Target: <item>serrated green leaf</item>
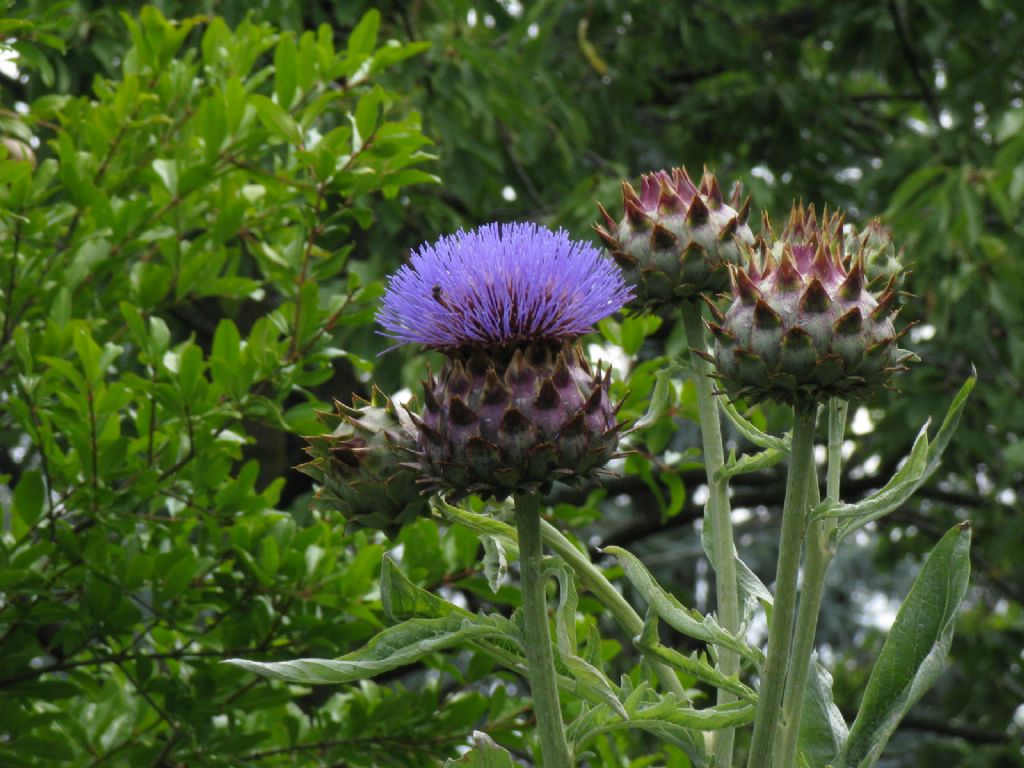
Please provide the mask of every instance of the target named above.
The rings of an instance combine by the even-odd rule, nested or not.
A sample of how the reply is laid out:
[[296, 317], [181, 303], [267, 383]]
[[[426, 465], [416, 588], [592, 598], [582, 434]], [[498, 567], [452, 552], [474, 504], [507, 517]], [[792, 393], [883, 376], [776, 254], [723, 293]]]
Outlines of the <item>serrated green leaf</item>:
[[953, 436], [969, 396], [977, 381], [976, 376], [971, 376], [960, 389], [949, 407], [938, 432], [933, 440], [929, 440], [927, 433], [930, 421], [922, 427], [904, 464], [884, 487], [864, 500], [855, 504], [838, 504], [827, 501], [815, 508], [810, 515], [810, 520], [825, 518], [839, 518], [841, 522], [836, 536], [841, 541], [871, 521], [879, 519], [897, 509], [904, 503], [925, 483], [938, 467], [943, 453]]
[[704, 616], [695, 610], [687, 608], [658, 584], [648, 570], [634, 555], [616, 545], [603, 549], [607, 553], [613, 555], [619, 560], [629, 581], [638, 591], [656, 615], [678, 631], [693, 638], [734, 650], [742, 656], [759, 663], [761, 659], [761, 654], [724, 629], [711, 616]]
[[641, 636], [634, 638], [634, 643], [638, 650], [671, 666], [689, 675], [719, 688], [730, 691], [747, 701], [757, 701], [754, 691], [734, 677], [725, 676], [705, 660], [696, 656], [688, 656], [664, 645], [660, 642], [658, 632], [658, 617], [649, 609]]
[[446, 761], [445, 768], [516, 768], [516, 765], [507, 751], [498, 745], [487, 735], [479, 731], [474, 731], [470, 740], [473, 748], [458, 760], [450, 759]]
[[382, 559], [380, 582], [381, 601], [385, 616], [393, 622], [416, 618], [440, 618], [453, 614], [470, 617], [470, 612], [443, 599], [415, 585], [388, 555]]
[[336, 659], [304, 659], [276, 662], [259, 662], [240, 659], [229, 659], [224, 661], [262, 676], [305, 685], [346, 683], [373, 677], [377, 675], [418, 661], [425, 656], [438, 651], [446, 650], [469, 641], [503, 637], [507, 631], [485, 619], [468, 617], [452, 614], [439, 619], [414, 619], [384, 630], [361, 649]]

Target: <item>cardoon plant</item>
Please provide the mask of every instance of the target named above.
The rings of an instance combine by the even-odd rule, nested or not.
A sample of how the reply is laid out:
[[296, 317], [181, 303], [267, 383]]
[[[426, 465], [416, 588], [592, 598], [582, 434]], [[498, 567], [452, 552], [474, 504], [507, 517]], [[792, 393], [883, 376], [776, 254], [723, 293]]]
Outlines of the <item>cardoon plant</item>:
[[538, 492], [546, 492], [555, 480], [578, 480], [594, 476], [615, 453], [620, 428], [609, 395], [610, 374], [591, 370], [576, 340], [599, 320], [621, 308], [631, 295], [616, 267], [591, 246], [570, 240], [565, 231], [553, 232], [531, 224], [491, 225], [459, 233], [422, 248], [390, 280], [379, 319], [386, 333], [400, 343], [417, 343], [446, 355], [440, 375], [423, 382], [425, 410], [418, 423], [420, 469], [431, 488], [458, 496], [471, 493], [501, 498], [514, 495], [520, 552], [524, 619], [530, 678], [545, 764], [554, 768], [571, 765], [560, 708], [545, 605]]
[[[442, 368], [423, 383], [423, 411], [396, 409], [382, 397], [326, 417], [334, 433], [310, 439], [314, 461], [304, 467], [320, 481], [317, 508], [340, 513], [352, 528], [382, 529], [389, 535], [421, 513], [476, 531], [483, 544], [492, 589], [499, 589], [504, 552], [519, 552], [523, 613], [476, 613], [416, 586], [391, 559], [385, 557], [379, 586], [383, 613], [392, 623], [361, 648], [336, 659], [232, 663], [297, 684], [348, 683], [399, 668], [453, 647], [464, 647], [530, 679], [543, 768], [568, 768], [606, 734], [634, 729], [684, 750], [694, 766], [733, 767], [734, 732], [754, 723], [749, 759], [752, 768], [873, 768], [901, 717], [934, 680], [946, 653], [969, 570], [969, 525], [956, 526], [935, 546], [896, 620], [849, 729], [831, 700], [829, 674], [813, 660], [815, 631], [828, 562], [845, 537], [901, 506], [936, 468], [974, 383], [965, 384], [933, 438], [923, 428], [904, 464], [881, 489], [854, 505], [840, 502], [839, 485], [847, 398], [869, 398], [910, 359], [897, 345], [895, 287], [901, 279], [897, 255], [885, 229], [875, 222], [862, 231], [845, 229], [841, 218], [797, 206], [780, 237], [765, 223], [757, 241], [747, 226], [749, 205], [723, 199], [717, 180], [707, 172], [698, 187], [681, 169], [645, 176], [640, 195], [627, 186], [623, 222], [607, 219], [598, 231], [614, 253], [607, 260], [593, 247], [531, 224], [490, 225], [423, 245], [389, 281], [378, 318], [386, 337], [442, 353]], [[585, 551], [540, 516], [540, 501], [556, 481], [579, 482], [598, 478], [617, 448], [621, 427], [609, 395], [610, 373], [590, 368], [580, 348], [579, 336], [635, 298], [633, 309], [681, 313], [691, 353], [709, 490], [704, 529], [705, 546], [716, 573], [717, 615], [701, 615], [664, 589], [637, 558], [618, 546], [604, 549], [647, 606], [643, 618]], [[730, 477], [770, 467], [789, 458], [774, 594], [744, 564], [733, 544], [728, 493]], [[577, 638], [577, 583], [604, 605], [639, 654], [638, 667], [614, 681], [604, 670], [599, 629], [591, 625], [585, 643]], [[772, 400], [794, 409], [791, 437], [770, 436], [742, 416], [733, 399]], [[828, 475], [825, 501], [820, 501], [813, 455], [814, 429], [820, 407], [828, 406]], [[759, 453], [724, 457], [719, 408]], [[744, 633], [759, 606], [771, 607], [767, 655], [748, 643]], [[688, 654], [661, 642], [660, 623], [706, 647]], [[553, 572], [560, 583], [552, 639], [544, 596], [545, 578]], [[473, 749], [478, 759], [512, 765], [494, 744]], [[715, 688], [717, 699], [701, 707], [695, 684]], [[564, 724], [560, 696], [576, 700], [575, 718]], [[718, 292], [732, 282], [732, 306], [718, 308]], [[651, 396], [653, 415], [668, 394]], [[511, 502], [515, 527], [501, 518]], [[554, 555], [543, 563], [542, 539]], [[480, 512], [471, 496], [490, 500]], [[705, 324], [716, 338], [708, 350]], [[745, 679], [759, 679], [756, 693]]]

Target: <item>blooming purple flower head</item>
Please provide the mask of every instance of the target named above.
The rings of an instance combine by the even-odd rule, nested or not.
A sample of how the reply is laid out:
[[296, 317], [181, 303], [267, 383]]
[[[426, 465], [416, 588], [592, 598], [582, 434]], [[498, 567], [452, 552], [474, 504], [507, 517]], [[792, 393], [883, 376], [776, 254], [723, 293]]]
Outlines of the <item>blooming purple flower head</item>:
[[518, 223], [503, 225], [492, 223], [467, 232], [460, 231], [421, 248], [390, 278], [377, 319], [386, 334], [401, 343], [416, 343], [442, 350], [468, 345], [499, 346], [531, 341], [572, 339], [589, 331], [596, 322], [621, 308], [632, 296], [616, 265], [587, 243], [570, 240], [564, 229], [554, 232], [534, 224]]

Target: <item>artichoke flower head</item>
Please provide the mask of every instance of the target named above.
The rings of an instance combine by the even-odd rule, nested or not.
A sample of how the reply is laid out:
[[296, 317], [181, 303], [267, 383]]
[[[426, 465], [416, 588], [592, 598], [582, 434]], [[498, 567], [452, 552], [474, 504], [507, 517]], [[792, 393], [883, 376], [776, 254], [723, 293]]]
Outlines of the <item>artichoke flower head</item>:
[[416, 343], [445, 354], [441, 372], [423, 382], [424, 410], [416, 419], [418, 464], [426, 487], [458, 496], [473, 493], [502, 499], [512, 494], [546, 492], [555, 480], [574, 481], [594, 476], [615, 453], [621, 428], [609, 396], [610, 372], [590, 367], [577, 340], [599, 320], [619, 310], [632, 296], [616, 265], [591, 246], [533, 224], [490, 224], [468, 232], [462, 231], [420, 248], [390, 279], [377, 320], [386, 334], [400, 343]]
[[729, 284], [729, 267], [743, 263], [743, 247], [753, 244], [754, 238], [747, 223], [750, 212], [750, 197], [741, 203], [741, 187], [736, 183], [727, 202], [717, 179], [706, 168], [698, 186], [684, 168], [675, 168], [670, 172], [662, 170], [642, 176], [639, 194], [628, 182], [622, 182], [624, 215], [618, 221], [599, 205], [604, 222], [594, 228], [636, 292], [633, 304], [637, 309], [656, 311], [673, 308], [680, 301], [694, 300], [725, 290]]
[[837, 213], [824, 215], [820, 226], [813, 210], [797, 205], [782, 236], [776, 240], [766, 216], [757, 248], [749, 249], [746, 266], [732, 268], [732, 304], [724, 314], [714, 308], [716, 322], [708, 324], [715, 338], [713, 361], [728, 394], [754, 402], [767, 399], [790, 404], [807, 399], [823, 402], [831, 397], [864, 398], [888, 384], [893, 374], [902, 370], [914, 356], [896, 345], [903, 332], [895, 332], [896, 275], [891, 275], [881, 291], [871, 290], [866, 270], [866, 248], [846, 256], [843, 239], [843, 218]]

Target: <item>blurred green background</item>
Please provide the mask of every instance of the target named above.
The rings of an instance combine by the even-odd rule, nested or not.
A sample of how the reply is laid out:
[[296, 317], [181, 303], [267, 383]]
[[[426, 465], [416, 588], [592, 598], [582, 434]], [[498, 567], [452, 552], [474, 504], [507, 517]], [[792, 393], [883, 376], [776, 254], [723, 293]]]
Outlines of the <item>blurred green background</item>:
[[[901, 727], [882, 764], [998, 767], [1023, 764], [1024, 524], [1019, 495], [1024, 466], [1024, 20], [1019, 4], [999, 2], [630, 2], [325, 2], [65, 3], [0, 1], [0, 130], [8, 155], [0, 161], [0, 503], [0, 766], [438, 766], [479, 728], [522, 756], [530, 715], [521, 682], [464, 653], [355, 687], [310, 690], [274, 684], [218, 663], [223, 657], [340, 656], [384, 626], [376, 581], [382, 553], [398, 545], [408, 575], [473, 607], [516, 605], [516, 590], [489, 591], [473, 536], [421, 520], [392, 543], [309, 512], [310, 481], [291, 468], [303, 460], [301, 435], [319, 431], [313, 410], [369, 391], [371, 378], [388, 392], [415, 391], [425, 356], [407, 348], [390, 352], [372, 324], [383, 277], [425, 239], [492, 220], [533, 219], [591, 240], [596, 200], [617, 214], [619, 182], [659, 168], [709, 165], [723, 182], [742, 181], [759, 208], [781, 222], [794, 198], [841, 209], [858, 225], [881, 215], [912, 267], [900, 322], [917, 323], [906, 339], [923, 361], [899, 379], [900, 392], [855, 407], [843, 496], [854, 501], [885, 482], [928, 416], [938, 416], [975, 365], [981, 379], [940, 472], [916, 498], [842, 552], [833, 567], [820, 630], [821, 651], [847, 719], [921, 557], [953, 522], [970, 518], [975, 526], [972, 582], [946, 673]], [[663, 420], [632, 440], [636, 451], [604, 489], [556, 489], [553, 515], [591, 547], [614, 543], [633, 550], [690, 605], [710, 610], [698, 528], [702, 495], [693, 392], [684, 385]], [[627, 416], [644, 413], [656, 370], [686, 350], [676, 318], [605, 322], [590, 341], [594, 354], [615, 364]], [[766, 581], [772, 571], [784, 475], [778, 470], [736, 478], [733, 499], [741, 553]], [[621, 733], [602, 742], [595, 764], [686, 766], [682, 752]], [[629, 656], [629, 644], [583, 599], [584, 619], [607, 629], [609, 665]], [[786, 414], [768, 407], [755, 415], [777, 431], [786, 428]]]

